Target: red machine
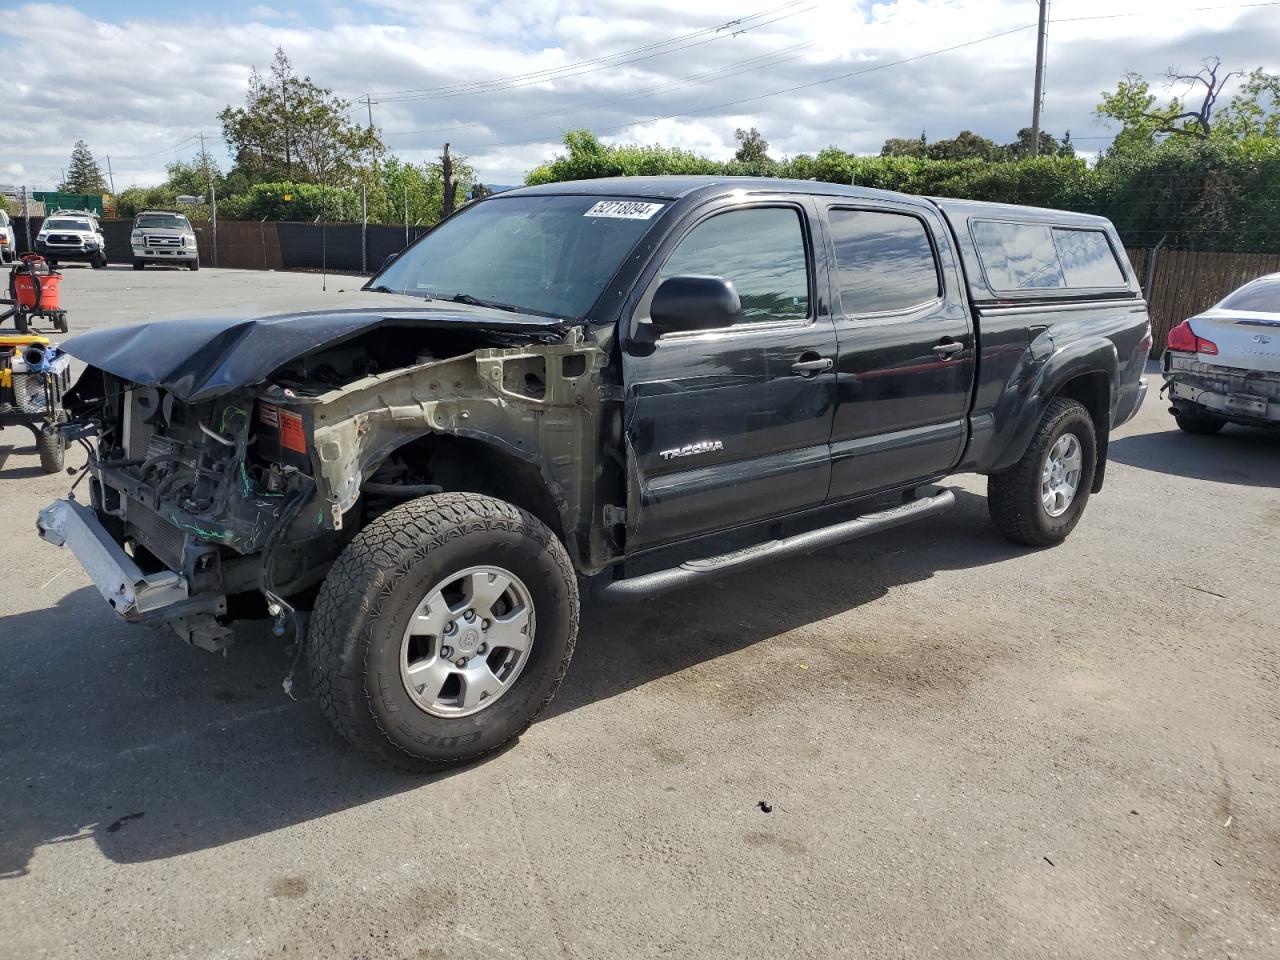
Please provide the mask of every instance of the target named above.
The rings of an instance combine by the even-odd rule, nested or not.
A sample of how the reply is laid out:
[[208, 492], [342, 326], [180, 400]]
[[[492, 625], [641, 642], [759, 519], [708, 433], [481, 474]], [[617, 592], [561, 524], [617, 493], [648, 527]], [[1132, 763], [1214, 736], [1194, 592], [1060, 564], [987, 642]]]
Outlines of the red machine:
[[59, 285], [63, 275], [49, 267], [44, 258], [37, 254], [28, 253], [22, 255], [19, 263], [10, 271], [8, 299], [0, 299], [0, 305], [10, 306], [7, 311], [0, 313], [0, 322], [12, 316], [18, 333], [23, 334], [30, 332], [33, 318], [47, 319], [59, 332], [67, 333], [68, 328], [66, 313], [59, 305]]

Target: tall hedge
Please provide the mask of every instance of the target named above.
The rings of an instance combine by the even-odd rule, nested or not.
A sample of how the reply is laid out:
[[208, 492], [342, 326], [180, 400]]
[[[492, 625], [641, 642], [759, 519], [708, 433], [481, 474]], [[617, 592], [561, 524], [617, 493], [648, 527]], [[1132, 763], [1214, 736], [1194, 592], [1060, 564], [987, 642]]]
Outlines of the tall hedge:
[[1100, 214], [1113, 220], [1126, 244], [1150, 247], [1161, 241], [1171, 248], [1268, 252], [1280, 251], [1280, 141], [1269, 139], [1209, 141], [1175, 140], [1140, 153], [1106, 157], [1091, 165], [1082, 158], [1046, 157], [1002, 162], [859, 156], [831, 146], [814, 156], [801, 155], [781, 161], [765, 160], [750, 164], [716, 161], [683, 150], [657, 146], [605, 145], [587, 131], [573, 131], [565, 136], [567, 152], [532, 170], [525, 179], [528, 184], [607, 177], [670, 174], [749, 175], [854, 184], [921, 195], [945, 196], [1048, 207]]

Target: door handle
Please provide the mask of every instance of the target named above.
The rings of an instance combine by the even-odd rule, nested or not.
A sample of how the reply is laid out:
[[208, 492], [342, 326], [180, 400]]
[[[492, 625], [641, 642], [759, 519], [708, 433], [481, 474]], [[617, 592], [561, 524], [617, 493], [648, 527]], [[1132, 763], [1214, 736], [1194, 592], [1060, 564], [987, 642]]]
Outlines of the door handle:
[[832, 358], [816, 358], [798, 360], [791, 365], [792, 372], [805, 377], [811, 376], [823, 371], [831, 370], [834, 365]]
[[939, 343], [932, 348], [933, 352], [947, 358], [963, 350], [964, 344], [957, 341], [951, 341], [949, 342]]

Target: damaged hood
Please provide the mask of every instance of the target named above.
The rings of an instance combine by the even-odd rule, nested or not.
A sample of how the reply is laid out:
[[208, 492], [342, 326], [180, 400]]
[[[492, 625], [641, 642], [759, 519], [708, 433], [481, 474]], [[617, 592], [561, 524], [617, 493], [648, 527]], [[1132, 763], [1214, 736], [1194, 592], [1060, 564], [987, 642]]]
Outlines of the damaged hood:
[[198, 402], [265, 381], [271, 373], [295, 358], [354, 337], [380, 326], [462, 328], [499, 332], [543, 340], [560, 340], [572, 321], [400, 295], [362, 291], [292, 295], [248, 304], [238, 303], [234, 312], [148, 321], [82, 334], [63, 342], [61, 350], [88, 364], [131, 382], [162, 387], [184, 402]]

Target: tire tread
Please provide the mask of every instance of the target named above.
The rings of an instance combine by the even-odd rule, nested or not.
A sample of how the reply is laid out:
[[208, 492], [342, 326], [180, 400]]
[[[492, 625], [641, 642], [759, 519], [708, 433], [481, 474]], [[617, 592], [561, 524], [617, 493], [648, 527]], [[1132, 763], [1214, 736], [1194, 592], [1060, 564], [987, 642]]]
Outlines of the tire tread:
[[[435, 769], [473, 762], [521, 735], [544, 712], [562, 681], [572, 656], [579, 624], [576, 574], [564, 547], [543, 522], [507, 502], [472, 493], [443, 493], [410, 501], [385, 513], [357, 535], [330, 569], [312, 615], [307, 641], [309, 677], [324, 714], [343, 738], [353, 746], [409, 770]], [[523, 534], [537, 541], [556, 564], [574, 599], [570, 612], [570, 635], [554, 681], [545, 699], [508, 740], [474, 754], [441, 763], [411, 753], [391, 738], [372, 707], [367, 691], [369, 632], [397, 582], [432, 550], [464, 534], [500, 529]]]

